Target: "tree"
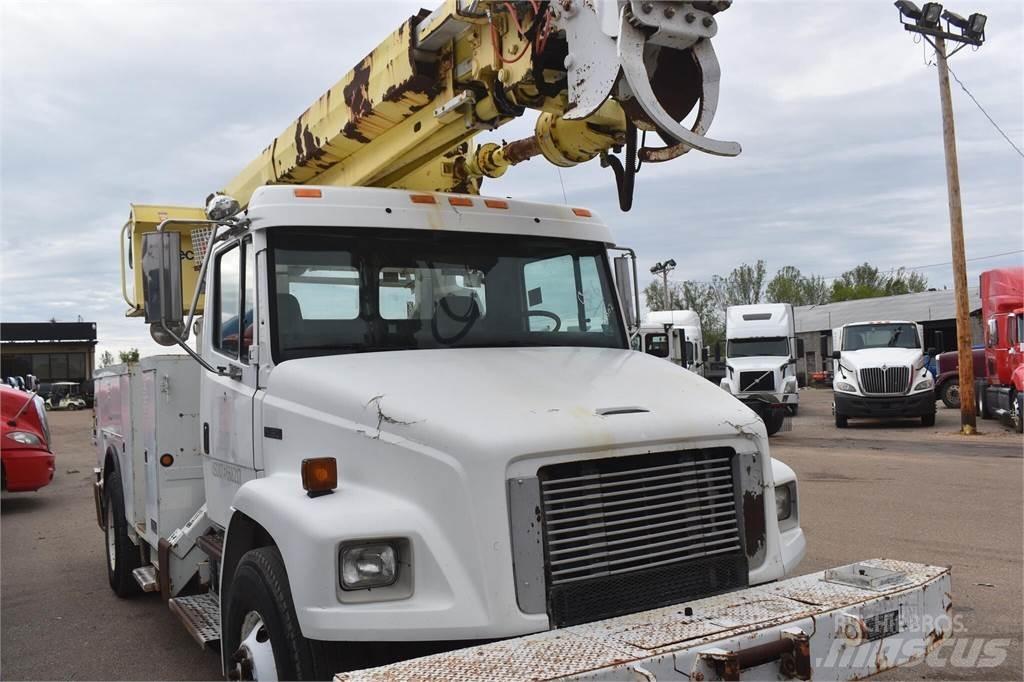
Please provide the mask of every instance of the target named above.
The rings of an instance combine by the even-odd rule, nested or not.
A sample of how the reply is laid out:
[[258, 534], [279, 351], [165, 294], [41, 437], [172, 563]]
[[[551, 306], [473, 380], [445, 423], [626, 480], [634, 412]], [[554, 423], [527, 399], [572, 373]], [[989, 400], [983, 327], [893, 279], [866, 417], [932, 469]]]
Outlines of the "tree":
[[115, 359], [112, 353], [108, 350], [102, 353], [99, 361], [100, 367], [108, 367], [114, 364]]
[[132, 348], [126, 351], [120, 351], [119, 354], [120, 362], [125, 363], [134, 363], [139, 361], [139, 350], [136, 348]]
[[683, 309], [685, 307], [680, 293], [680, 288], [678, 284], [671, 282], [668, 285], [668, 297], [666, 298], [662, 280], [660, 278], [652, 280], [645, 288], [644, 292], [647, 308], [652, 311], [673, 310]]
[[759, 260], [752, 266], [745, 263], [733, 269], [727, 277], [714, 276], [711, 283], [717, 294], [719, 307], [724, 308], [735, 305], [755, 304], [760, 303], [763, 296], [766, 268], [763, 260]]
[[713, 345], [724, 337], [724, 321], [718, 303], [717, 293], [712, 285], [691, 281], [684, 281], [680, 287], [683, 308], [696, 312], [701, 321], [701, 327], [705, 345]]
[[795, 266], [785, 266], [780, 268], [765, 289], [765, 296], [767, 301], [775, 303], [789, 303], [795, 306], [814, 305], [830, 302], [830, 291], [823, 278], [815, 275], [805, 276]]
[[880, 273], [878, 269], [867, 263], [863, 263], [842, 274], [832, 285], [832, 301], [842, 301], [921, 292], [927, 290], [927, 278], [901, 267], [890, 274]]

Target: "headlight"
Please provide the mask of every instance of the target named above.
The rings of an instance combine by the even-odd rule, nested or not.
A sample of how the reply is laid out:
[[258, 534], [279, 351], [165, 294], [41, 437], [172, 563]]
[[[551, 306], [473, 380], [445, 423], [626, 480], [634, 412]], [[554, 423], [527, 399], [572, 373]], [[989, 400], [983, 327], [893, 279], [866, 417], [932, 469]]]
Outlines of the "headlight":
[[856, 387], [851, 384], [846, 382], [838, 381], [835, 385], [836, 390], [847, 392], [856, 392]]
[[388, 586], [394, 584], [398, 577], [398, 554], [395, 546], [389, 543], [372, 543], [372, 544], [342, 546], [340, 560], [340, 577], [342, 590], [354, 590]]
[[35, 434], [28, 432], [18, 431], [14, 431], [7, 434], [7, 438], [8, 438], [24, 445], [35, 446], [42, 446], [42, 441]]
[[775, 486], [775, 495], [777, 518], [780, 522], [785, 520], [791, 517], [793, 512], [793, 501], [792, 490], [788, 484]]
[[914, 391], [923, 390], [933, 387], [934, 383], [932, 379], [928, 378], [918, 383], [914, 386]]

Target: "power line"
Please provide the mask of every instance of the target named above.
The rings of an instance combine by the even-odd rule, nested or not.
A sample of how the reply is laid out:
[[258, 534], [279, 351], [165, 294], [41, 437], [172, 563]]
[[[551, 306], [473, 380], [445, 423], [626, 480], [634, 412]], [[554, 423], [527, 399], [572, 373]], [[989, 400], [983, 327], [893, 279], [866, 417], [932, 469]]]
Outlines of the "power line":
[[1024, 158], [1024, 153], [998, 125], [958, 77], [952, 69], [947, 67], [950, 73], [962, 89], [965, 92], [993, 126], [1020, 156]]

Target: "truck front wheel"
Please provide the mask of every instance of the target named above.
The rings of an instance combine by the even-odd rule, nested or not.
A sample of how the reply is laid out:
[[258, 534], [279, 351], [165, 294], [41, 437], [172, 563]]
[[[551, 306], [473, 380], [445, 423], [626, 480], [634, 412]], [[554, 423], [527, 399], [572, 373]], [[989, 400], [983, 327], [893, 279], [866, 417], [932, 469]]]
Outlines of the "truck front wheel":
[[835, 424], [837, 428], [847, 428], [848, 424], [848, 417], [845, 415], [841, 415], [837, 413], [835, 415]]
[[139, 587], [132, 573], [141, 563], [138, 549], [129, 538], [127, 530], [127, 521], [120, 477], [115, 470], [108, 474], [104, 483], [104, 490], [106, 518], [105, 539], [108, 579], [110, 586], [117, 596], [123, 598], [139, 592]]
[[935, 425], [936, 417], [935, 413], [927, 415], [923, 415], [921, 418], [922, 426], [927, 427], [931, 427]]
[[940, 397], [945, 406], [950, 409], [960, 409], [960, 399], [959, 380], [954, 378], [947, 381], [942, 387], [940, 393]]
[[309, 641], [302, 635], [293, 603], [285, 566], [279, 550], [275, 547], [264, 547], [248, 551], [240, 560], [230, 586], [226, 605], [223, 634], [225, 651], [228, 656], [228, 678], [234, 680], [295, 680], [328, 679], [343, 669], [344, 665], [335, 652], [332, 643]]
[[762, 418], [766, 426], [766, 432], [768, 436], [772, 436], [780, 430], [785, 420], [786, 412], [786, 408], [767, 408], [762, 414]]

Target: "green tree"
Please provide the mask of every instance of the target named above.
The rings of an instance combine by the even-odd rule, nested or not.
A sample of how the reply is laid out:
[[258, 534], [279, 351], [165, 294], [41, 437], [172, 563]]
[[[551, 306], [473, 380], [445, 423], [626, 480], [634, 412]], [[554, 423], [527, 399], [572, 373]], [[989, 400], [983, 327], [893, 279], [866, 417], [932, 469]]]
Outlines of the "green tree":
[[832, 301], [842, 301], [921, 292], [927, 290], [927, 278], [901, 267], [889, 274], [880, 273], [878, 269], [865, 262], [842, 274], [832, 285]]
[[119, 351], [120, 363], [134, 363], [139, 361], [139, 350], [136, 348], [132, 348], [126, 351]]
[[644, 292], [647, 308], [652, 311], [673, 310], [684, 309], [683, 299], [682, 299], [679, 285], [672, 282], [668, 282], [668, 296], [665, 295], [665, 289], [661, 278], [656, 278], [645, 287]]
[[767, 301], [775, 303], [788, 303], [797, 306], [828, 303], [831, 297], [831, 293], [823, 278], [815, 275], [805, 276], [795, 266], [784, 266], [778, 270], [765, 289], [765, 297]]
[[100, 357], [99, 363], [100, 367], [108, 367], [114, 364], [115, 359], [112, 353], [108, 350], [102, 353]]
[[766, 272], [764, 260], [759, 260], [753, 265], [744, 263], [733, 269], [727, 277], [714, 276], [712, 280], [712, 286], [716, 289], [719, 307], [724, 308], [729, 306], [760, 303], [764, 294], [764, 284]]

